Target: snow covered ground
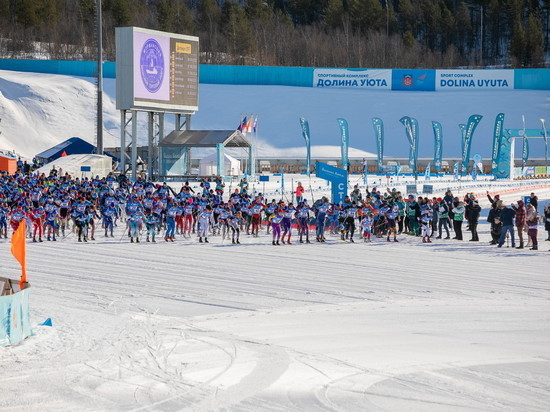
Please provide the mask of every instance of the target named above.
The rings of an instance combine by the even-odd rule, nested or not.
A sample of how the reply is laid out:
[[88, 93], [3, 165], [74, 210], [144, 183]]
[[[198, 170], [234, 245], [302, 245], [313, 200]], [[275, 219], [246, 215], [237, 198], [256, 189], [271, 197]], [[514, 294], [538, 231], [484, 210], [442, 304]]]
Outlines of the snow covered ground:
[[[19, 345], [0, 349], [1, 381], [0, 411], [128, 411], [219, 410], [242, 411], [544, 411], [550, 410], [550, 242], [544, 242], [547, 232], [539, 231], [540, 251], [489, 247], [488, 224], [481, 223], [480, 243], [438, 240], [424, 245], [418, 239], [400, 235], [400, 242], [345, 243], [330, 235], [327, 244], [295, 244], [274, 247], [264, 232], [257, 238], [242, 236], [242, 245], [232, 245], [213, 236], [210, 244], [200, 244], [195, 240], [179, 239], [174, 243], [130, 244], [120, 226], [114, 238], [103, 238], [100, 230], [95, 242], [77, 243], [73, 233], [54, 243], [28, 244], [28, 276], [32, 285], [31, 312], [34, 335]], [[6, 240], [0, 240], [1, 275], [16, 276], [19, 272]], [[535, 191], [541, 199], [550, 199], [549, 187]], [[506, 201], [515, 201], [526, 192], [503, 195]], [[54, 327], [36, 325], [51, 316]]]

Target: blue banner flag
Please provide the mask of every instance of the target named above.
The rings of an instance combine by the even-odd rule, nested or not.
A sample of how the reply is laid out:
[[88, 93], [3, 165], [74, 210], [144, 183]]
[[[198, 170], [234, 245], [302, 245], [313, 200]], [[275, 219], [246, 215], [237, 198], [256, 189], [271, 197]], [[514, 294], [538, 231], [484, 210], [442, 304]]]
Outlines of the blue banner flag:
[[383, 121], [379, 118], [372, 118], [373, 127], [374, 129], [377, 147], [377, 162], [378, 172], [382, 172], [383, 161], [384, 139], [384, 132]]
[[408, 139], [410, 144], [409, 157], [409, 166], [416, 174], [416, 167], [418, 148], [418, 123], [416, 119], [405, 116], [400, 119], [400, 121], [405, 127], [406, 135]]
[[399, 176], [402, 170], [402, 166], [398, 160], [396, 170], [396, 175]]
[[456, 180], [458, 177], [459, 171], [459, 167], [460, 163], [458, 162], [457, 161], [454, 165], [453, 174]]
[[474, 132], [477, 126], [481, 120], [483, 116], [475, 114], [469, 117], [468, 122], [465, 133], [465, 138], [463, 151], [462, 156], [462, 168], [463, 172], [467, 172], [469, 166], [470, 158], [470, 154], [471, 144]]
[[526, 135], [525, 131], [523, 136], [522, 153], [522, 168], [525, 168], [529, 157], [529, 143], [527, 137], [526, 139]]
[[465, 124], [459, 124], [459, 128], [461, 132], [461, 157], [464, 152], [465, 143], [466, 137], [466, 131], [467, 125]]
[[425, 171], [425, 180], [430, 180], [431, 167], [431, 163], [428, 163], [428, 164]]
[[472, 169], [472, 174], [471, 172], [472, 179], [473, 181], [477, 180], [477, 166], [475, 163]]
[[285, 185], [284, 178], [284, 165], [281, 170], [281, 193], [284, 194], [284, 189]]
[[306, 170], [308, 177], [310, 174], [311, 164], [311, 160], [310, 137], [310, 132], [309, 125], [308, 121], [304, 118], [300, 118], [300, 123], [302, 131], [302, 134], [304, 138], [306, 146]]
[[543, 136], [545, 147], [545, 166], [548, 166], [548, 148], [547, 135], [547, 131], [545, 125], [545, 121], [544, 119], [540, 119], [540, 120], [542, 124]]
[[502, 139], [504, 118], [505, 117], [504, 113], [499, 113], [496, 117], [495, 121], [493, 137], [492, 162], [492, 174], [497, 174], [500, 147]]
[[341, 135], [341, 149], [342, 167], [347, 170], [349, 165], [348, 155], [349, 147], [349, 133], [348, 124], [346, 120], [342, 118], [338, 118], [337, 120], [340, 127]]
[[442, 166], [442, 127], [440, 123], [436, 121], [432, 121], [432, 125], [434, 133], [434, 168], [437, 172], [441, 172]]

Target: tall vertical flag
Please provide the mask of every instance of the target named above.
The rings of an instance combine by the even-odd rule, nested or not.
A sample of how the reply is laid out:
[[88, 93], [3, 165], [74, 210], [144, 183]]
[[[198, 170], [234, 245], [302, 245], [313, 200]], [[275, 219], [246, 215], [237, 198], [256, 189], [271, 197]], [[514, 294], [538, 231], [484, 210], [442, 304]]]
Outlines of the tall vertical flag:
[[307, 120], [307, 119], [303, 118], [300, 118], [300, 123], [302, 131], [302, 134], [304, 138], [306, 146], [306, 171], [309, 177], [311, 170], [310, 172], [311, 167], [311, 160], [310, 137], [310, 133], [309, 124]]
[[378, 172], [382, 172], [383, 166], [383, 162], [384, 140], [384, 132], [383, 121], [379, 118], [372, 118], [373, 127], [374, 129], [377, 147], [377, 164]]
[[525, 118], [523, 114], [522, 116], [523, 125], [522, 154], [522, 169], [525, 168], [529, 155], [529, 145], [527, 137], [526, 129], [525, 124]]
[[284, 179], [284, 166], [282, 166], [281, 173], [281, 190], [282, 196], [284, 193], [285, 184]]
[[473, 165], [471, 176], [473, 181], [477, 180], [477, 166], [475, 163], [474, 166]]
[[428, 163], [428, 164], [425, 171], [425, 180], [430, 180], [431, 167], [431, 163]]
[[461, 132], [461, 157], [464, 152], [465, 143], [466, 139], [466, 133], [467, 125], [465, 124], [459, 124], [459, 128]]
[[481, 120], [483, 116], [475, 114], [469, 117], [465, 132], [464, 140], [464, 144], [462, 156], [462, 171], [467, 172], [470, 160], [470, 154], [471, 144], [474, 132], [477, 126]]
[[453, 172], [454, 178], [457, 179], [458, 179], [459, 169], [460, 163], [458, 162], [457, 161], [454, 165]]
[[540, 119], [540, 120], [542, 124], [543, 136], [545, 147], [545, 166], [548, 167], [548, 150], [547, 131], [545, 125], [545, 121], [544, 119]]
[[245, 134], [252, 133], [253, 129], [254, 114], [251, 114], [248, 119], [245, 126]]
[[418, 148], [418, 124], [417, 120], [408, 116], [405, 116], [400, 119], [400, 121], [405, 127], [405, 132], [410, 144], [409, 157], [409, 166], [415, 174], [417, 169], [416, 167]]
[[349, 135], [348, 122], [342, 118], [338, 118], [337, 120], [340, 127], [341, 135], [341, 149], [342, 167], [346, 170], [349, 165], [348, 155], [349, 149]]
[[436, 121], [432, 121], [432, 125], [434, 134], [434, 168], [437, 172], [441, 172], [442, 166], [442, 127], [440, 123]]
[[22, 219], [17, 229], [14, 233], [11, 240], [11, 253], [20, 264], [21, 268], [20, 289], [23, 289], [24, 285], [27, 281], [26, 272], [26, 220]]
[[257, 131], [258, 115], [256, 115], [254, 119], [253, 126], [253, 131], [256, 135]]
[[503, 133], [504, 113], [499, 113], [496, 117], [495, 121], [493, 138], [492, 161], [492, 171], [491, 171], [493, 175], [497, 173], [499, 161], [500, 149], [502, 138]]
[[241, 120], [237, 129], [238, 130], [245, 134], [245, 129], [247, 122], [247, 117], [246, 115], [242, 116], [241, 114]]

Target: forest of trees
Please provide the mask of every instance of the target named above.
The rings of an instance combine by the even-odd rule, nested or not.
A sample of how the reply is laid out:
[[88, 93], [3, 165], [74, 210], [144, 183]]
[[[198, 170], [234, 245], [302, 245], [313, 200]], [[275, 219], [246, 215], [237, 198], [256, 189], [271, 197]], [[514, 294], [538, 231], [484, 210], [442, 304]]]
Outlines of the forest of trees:
[[[245, 0], [240, 2], [231, 0], [102, 0], [105, 59], [115, 61], [115, 26], [134, 26], [200, 36], [201, 64], [213, 64], [327, 67], [412, 68], [492, 67], [546, 67], [549, 41], [550, 0]], [[0, 0], [0, 58], [47, 58], [65, 60], [95, 60], [96, 0]]]

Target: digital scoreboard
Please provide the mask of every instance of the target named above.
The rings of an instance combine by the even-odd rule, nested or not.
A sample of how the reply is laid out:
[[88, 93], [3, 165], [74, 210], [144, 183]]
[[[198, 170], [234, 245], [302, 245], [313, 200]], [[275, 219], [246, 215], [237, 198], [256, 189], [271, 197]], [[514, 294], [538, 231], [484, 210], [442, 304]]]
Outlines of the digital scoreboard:
[[193, 113], [198, 110], [198, 95], [199, 41], [198, 37], [163, 32], [134, 27], [116, 28], [116, 62], [117, 110], [129, 110], [160, 111], [182, 113]]

